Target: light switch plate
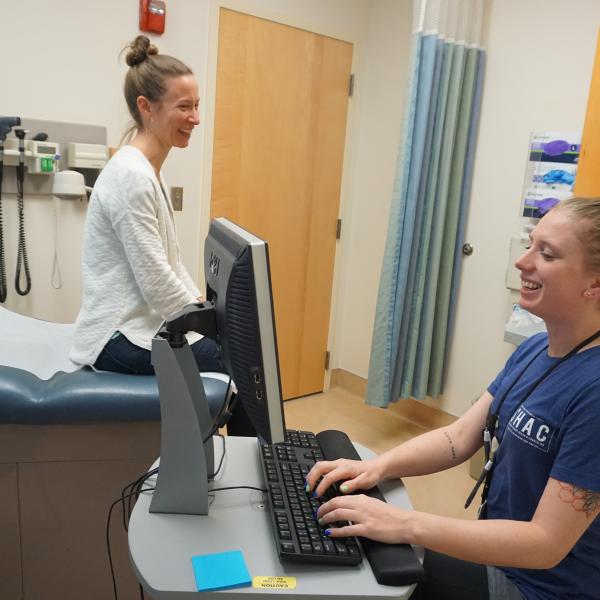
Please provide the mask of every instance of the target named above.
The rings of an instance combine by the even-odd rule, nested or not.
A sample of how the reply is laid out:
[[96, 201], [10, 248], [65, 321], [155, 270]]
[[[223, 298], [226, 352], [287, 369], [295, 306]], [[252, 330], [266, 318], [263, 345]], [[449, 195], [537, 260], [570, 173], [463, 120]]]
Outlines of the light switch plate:
[[171, 200], [174, 211], [182, 211], [183, 199], [183, 187], [171, 187]]

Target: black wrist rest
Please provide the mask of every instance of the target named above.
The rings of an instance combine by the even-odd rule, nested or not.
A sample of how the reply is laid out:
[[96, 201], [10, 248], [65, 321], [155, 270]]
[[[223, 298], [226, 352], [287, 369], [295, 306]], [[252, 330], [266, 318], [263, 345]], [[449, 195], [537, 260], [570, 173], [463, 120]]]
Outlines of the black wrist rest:
[[[409, 544], [388, 544], [361, 537], [359, 539], [365, 555], [369, 562], [377, 582], [383, 585], [396, 586], [405, 586], [425, 580], [424, 570], [413, 549]], [[318, 440], [326, 460], [335, 460], [341, 458], [356, 460], [362, 460], [351, 441], [345, 433], [335, 430], [328, 430], [317, 434]], [[367, 490], [361, 490], [356, 492], [386, 502], [384, 496], [377, 486]]]

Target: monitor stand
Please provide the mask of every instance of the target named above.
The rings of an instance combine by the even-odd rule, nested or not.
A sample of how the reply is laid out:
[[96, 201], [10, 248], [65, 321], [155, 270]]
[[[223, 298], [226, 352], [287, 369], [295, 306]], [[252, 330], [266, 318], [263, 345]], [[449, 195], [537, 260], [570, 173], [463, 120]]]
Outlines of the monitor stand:
[[156, 374], [159, 392], [161, 416], [161, 451], [158, 477], [149, 512], [203, 515], [208, 514], [208, 476], [214, 471], [214, 450], [211, 432], [212, 420], [202, 381], [192, 352], [187, 342], [172, 345], [168, 339], [155, 337], [152, 343], [152, 361]]

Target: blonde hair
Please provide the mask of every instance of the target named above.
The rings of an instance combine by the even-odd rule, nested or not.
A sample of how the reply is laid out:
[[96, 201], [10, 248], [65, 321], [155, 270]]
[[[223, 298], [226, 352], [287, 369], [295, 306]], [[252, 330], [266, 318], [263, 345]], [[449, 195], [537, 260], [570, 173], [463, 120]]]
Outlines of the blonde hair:
[[586, 259], [589, 267], [593, 270], [600, 271], [600, 198], [587, 198], [573, 197], [559, 203], [553, 210], [560, 210], [567, 211], [576, 224], [575, 233], [585, 248], [586, 252]]
[[159, 101], [167, 90], [167, 82], [169, 78], [193, 74], [192, 70], [181, 61], [173, 57], [159, 53], [157, 47], [150, 42], [149, 38], [143, 35], [139, 35], [123, 50], [128, 50], [125, 58], [126, 64], [130, 67], [126, 75], [124, 85], [124, 95], [130, 113], [133, 119], [133, 123], [123, 137], [130, 139], [134, 132], [143, 130], [144, 126], [137, 104], [137, 98], [142, 95], [151, 102]]

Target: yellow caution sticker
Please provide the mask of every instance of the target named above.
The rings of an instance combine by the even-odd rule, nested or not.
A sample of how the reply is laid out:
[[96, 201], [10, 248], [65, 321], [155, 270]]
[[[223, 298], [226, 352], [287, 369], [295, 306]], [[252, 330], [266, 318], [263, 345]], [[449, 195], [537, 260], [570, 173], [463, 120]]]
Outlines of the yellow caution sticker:
[[296, 588], [296, 577], [268, 576], [254, 576], [252, 582], [252, 587], [257, 589], [286, 590], [292, 590]]

